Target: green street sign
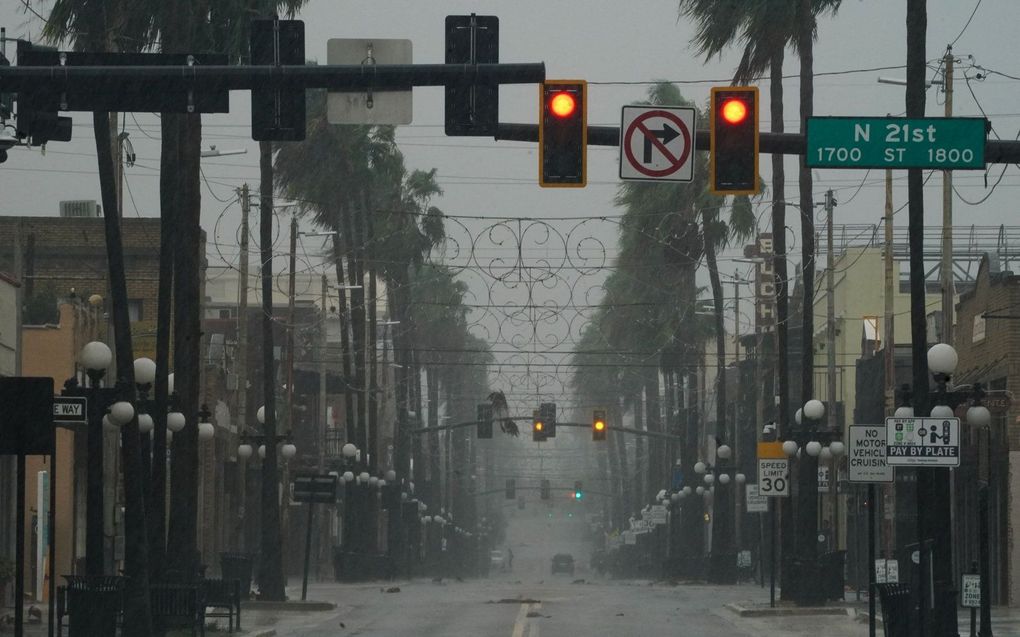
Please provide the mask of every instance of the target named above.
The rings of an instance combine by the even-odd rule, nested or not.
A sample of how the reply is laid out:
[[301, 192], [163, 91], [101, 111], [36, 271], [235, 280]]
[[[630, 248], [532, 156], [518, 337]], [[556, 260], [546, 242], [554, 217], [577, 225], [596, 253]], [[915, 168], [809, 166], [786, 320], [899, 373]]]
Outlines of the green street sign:
[[919, 168], [951, 170], [958, 169], [985, 169], [986, 120], [982, 118], [895, 118], [873, 117], [814, 117], [807, 120], [805, 165], [814, 168], [881, 168], [896, 169]]

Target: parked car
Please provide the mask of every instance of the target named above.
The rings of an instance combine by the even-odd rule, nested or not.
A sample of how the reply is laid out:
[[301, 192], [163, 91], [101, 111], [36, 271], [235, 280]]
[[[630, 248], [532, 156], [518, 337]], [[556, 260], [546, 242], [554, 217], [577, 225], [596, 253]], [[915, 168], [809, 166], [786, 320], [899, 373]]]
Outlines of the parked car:
[[574, 575], [574, 559], [572, 555], [564, 553], [553, 555], [552, 561], [551, 574], [562, 573], [566, 573], [570, 575]]
[[506, 566], [504, 555], [501, 550], [492, 550], [490, 553], [490, 568], [492, 569], [505, 570]]

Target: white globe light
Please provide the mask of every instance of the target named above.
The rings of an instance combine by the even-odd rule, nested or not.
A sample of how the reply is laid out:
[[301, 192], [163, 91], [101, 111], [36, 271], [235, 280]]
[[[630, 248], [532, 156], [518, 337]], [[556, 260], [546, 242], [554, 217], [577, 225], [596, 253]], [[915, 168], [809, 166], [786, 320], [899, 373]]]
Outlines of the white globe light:
[[803, 415], [812, 420], [819, 420], [825, 415], [825, 405], [820, 401], [816, 399], [813, 399], [806, 402], [803, 409]]
[[260, 445], [257, 452], [260, 459], [265, 459], [266, 457], [266, 446], [264, 445]]
[[183, 413], [174, 411], [167, 414], [167, 430], [174, 432], [179, 432], [184, 429], [186, 423], [186, 419]]
[[154, 422], [151, 416], [143, 413], [138, 415], [138, 423], [139, 433], [142, 435], [146, 435], [152, 432], [154, 428]]
[[821, 443], [817, 441], [809, 441], [805, 446], [806, 451], [809, 456], [816, 457], [820, 454], [822, 447]]
[[345, 483], [349, 483], [353, 481], [355, 476], [354, 476], [353, 472], [349, 471], [345, 471], [347, 472], [344, 472], [342, 477]]
[[795, 421], [798, 425], [802, 423], [803, 414], [803, 410], [799, 408], [798, 408], [794, 416]]
[[685, 495], [690, 495], [692, 492], [692, 488], [689, 486], [685, 486], [682, 491]]
[[952, 375], [956, 368], [958, 363], [958, 355], [955, 349], [950, 345], [943, 343], [939, 343], [934, 345], [928, 350], [927, 355], [928, 365], [931, 372], [948, 375]]
[[704, 497], [706, 501], [712, 498], [714, 492], [710, 489], [706, 489], [703, 493], [703, 497]]
[[674, 503], [678, 502], [680, 498], [681, 497], [679, 493], [674, 493], [670, 495], [670, 501]]
[[367, 483], [368, 482], [370, 478], [370, 474], [367, 472], [361, 472], [358, 476], [359, 481], [363, 483]]
[[722, 459], [729, 459], [732, 455], [732, 448], [725, 444], [718, 447], [716, 451], [718, 457]]
[[175, 373], [170, 373], [167, 378], [168, 394], [173, 394], [175, 390]]
[[696, 473], [701, 474], [705, 473], [707, 468], [704, 462], [699, 461], [694, 465], [694, 469]]
[[967, 423], [973, 426], [988, 426], [991, 421], [991, 415], [989, 410], [981, 404], [969, 407], [966, 414]]
[[719, 476], [719, 482], [724, 485], [729, 484], [731, 479], [729, 475], [724, 473]]
[[408, 500], [408, 493], [406, 492], [401, 492], [401, 500], [404, 501]]
[[686, 498], [689, 494], [689, 493], [686, 489], [682, 490], [681, 490], [675, 494], [677, 496], [678, 500]]
[[901, 406], [896, 409], [894, 413], [894, 417], [899, 418], [914, 418], [914, 412], [913, 407], [909, 406]]
[[202, 422], [198, 424], [198, 439], [201, 441], [207, 441], [212, 440], [215, 436], [215, 429], [212, 423], [206, 422]]
[[426, 524], [428, 524], [432, 522], [432, 516], [427, 515], [422, 517], [422, 522]]
[[126, 401], [119, 401], [110, 406], [110, 420], [112, 424], [118, 427], [122, 427], [131, 421], [135, 414], [134, 408], [132, 404]]
[[946, 405], [937, 405], [932, 408], [931, 413], [931, 417], [936, 418], [951, 418], [954, 416], [954, 412], [952, 408]]
[[251, 457], [253, 453], [253, 447], [249, 444], [245, 443], [238, 446], [237, 453], [238, 457], [242, 459], [247, 459]]
[[833, 458], [833, 454], [828, 446], [822, 448], [819, 457], [823, 460], [830, 460]]
[[297, 449], [295, 445], [291, 443], [286, 443], [281, 446], [280, 451], [283, 458], [288, 460], [293, 458], [297, 454]]
[[708, 474], [704, 475], [703, 479], [706, 484], [711, 484], [715, 481], [715, 476], [712, 474]]
[[386, 480], [384, 479], [380, 479], [377, 484], [377, 486], [381, 489], [385, 488], [388, 484]]
[[389, 482], [394, 482], [396, 479], [396, 473], [394, 469], [390, 469], [385, 472], [385, 480]]
[[353, 458], [357, 452], [357, 448], [354, 444], [350, 443], [343, 444], [342, 450], [342, 455], [346, 458]]
[[695, 491], [699, 496], [704, 494], [705, 493], [705, 489], [704, 487], [699, 485], [695, 490]]
[[265, 407], [263, 406], [258, 408], [256, 415], [257, 421], [261, 424], [265, 424]]
[[376, 486], [378, 483], [378, 478], [374, 476], [370, 476], [368, 480], [369, 487], [370, 486]]
[[166, 433], [166, 441], [168, 445], [172, 443], [173, 435], [173, 431], [167, 428]]
[[737, 473], [734, 478], [737, 484], [743, 484], [746, 482], [746, 478], [745, 474], [741, 473]]
[[87, 370], [98, 371], [105, 371], [110, 365], [112, 361], [112, 352], [106, 344], [98, 341], [93, 341], [86, 344], [82, 349], [79, 355], [79, 361]]
[[148, 385], [154, 382], [156, 374], [156, 363], [149, 358], [143, 357], [134, 360], [134, 379], [136, 384], [143, 385]]
[[829, 448], [834, 457], [842, 457], [845, 453], [845, 444], [841, 441], [836, 441], [830, 442]]
[[796, 454], [798, 450], [798, 446], [796, 442], [792, 440], [788, 440], [783, 442], [782, 449], [785, 455], [792, 457]]

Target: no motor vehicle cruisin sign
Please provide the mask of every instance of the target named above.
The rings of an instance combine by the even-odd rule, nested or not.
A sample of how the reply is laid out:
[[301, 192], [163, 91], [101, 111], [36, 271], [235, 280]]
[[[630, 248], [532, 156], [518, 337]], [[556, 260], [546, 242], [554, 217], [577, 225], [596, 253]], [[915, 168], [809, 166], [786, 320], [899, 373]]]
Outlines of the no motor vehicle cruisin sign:
[[849, 426], [848, 465], [848, 478], [850, 482], [892, 482], [894, 478], [894, 469], [888, 464], [887, 451], [886, 429], [885, 425], [865, 425], [858, 424]]
[[915, 466], [956, 467], [960, 465], [960, 422], [958, 418], [886, 418], [887, 463], [896, 466]]

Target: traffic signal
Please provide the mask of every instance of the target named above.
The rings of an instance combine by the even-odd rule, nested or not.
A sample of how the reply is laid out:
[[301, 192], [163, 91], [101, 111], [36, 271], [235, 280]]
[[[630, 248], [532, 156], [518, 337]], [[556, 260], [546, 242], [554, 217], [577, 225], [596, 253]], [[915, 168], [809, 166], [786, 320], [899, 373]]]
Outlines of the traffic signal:
[[607, 435], [606, 410], [602, 409], [593, 410], [592, 435], [592, 441], [605, 441]]
[[[445, 89], [445, 133], [449, 136], [494, 136], [498, 125], [499, 84], [474, 82], [469, 84], [448, 85]], [[445, 63], [450, 64], [478, 64], [499, 62], [499, 19], [495, 16], [471, 15], [446, 16], [446, 52]]]
[[[252, 89], [251, 97], [252, 138], [257, 141], [299, 141], [305, 139], [306, 125], [305, 89], [289, 87], [280, 89]], [[251, 65], [305, 65], [305, 35], [304, 22], [299, 20], [258, 19], [251, 21], [249, 41]]]
[[[30, 92], [22, 91], [17, 94], [16, 136], [22, 140], [27, 140], [29, 145], [39, 146], [51, 141], [69, 142], [72, 137], [72, 118], [57, 115], [57, 105], [46, 99], [47, 95], [44, 90]], [[18, 39], [17, 47], [18, 66], [27, 66], [42, 65], [31, 59], [33, 55], [44, 54], [58, 55], [51, 47], [43, 47]]]
[[477, 404], [477, 439], [491, 439], [493, 436], [493, 408], [491, 404], [487, 403]]
[[758, 87], [713, 87], [711, 91], [709, 183], [711, 192], [720, 195], [733, 195], [756, 194], [760, 189], [758, 170], [759, 135], [758, 120]]
[[581, 481], [575, 481], [574, 486], [574, 500], [579, 501], [583, 499], [583, 486]]
[[586, 182], [587, 126], [587, 83], [582, 80], [545, 81], [540, 87], [539, 148], [539, 182], [542, 187], [584, 187]]
[[543, 479], [540, 484], [541, 500], [550, 500], [550, 483], [548, 479]]
[[552, 438], [556, 436], [556, 403], [541, 403], [539, 411], [540, 418], [544, 426], [544, 434], [545, 438]]
[[515, 479], [507, 479], [505, 485], [505, 499], [511, 500], [516, 498], [516, 490]]
[[539, 410], [534, 410], [533, 415], [533, 442], [541, 442], [546, 440], [545, 429], [545, 424], [541, 418]]

